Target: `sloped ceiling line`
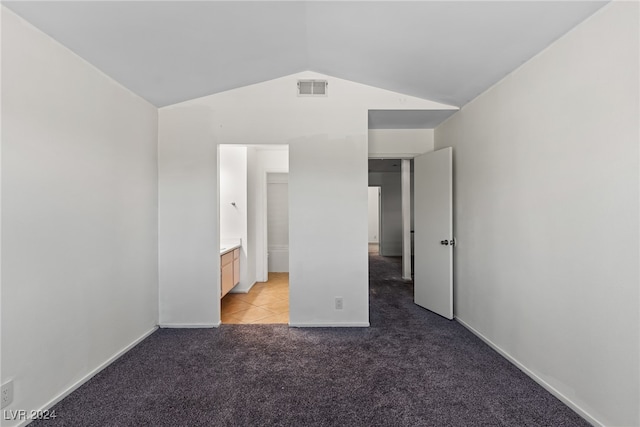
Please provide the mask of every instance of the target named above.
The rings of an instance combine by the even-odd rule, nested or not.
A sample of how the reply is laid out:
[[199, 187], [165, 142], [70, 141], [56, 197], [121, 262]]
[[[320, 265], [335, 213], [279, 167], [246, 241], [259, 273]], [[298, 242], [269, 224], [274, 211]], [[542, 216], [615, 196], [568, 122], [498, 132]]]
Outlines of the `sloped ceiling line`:
[[606, 4], [602, 1], [523, 2], [367, 1], [308, 2], [182, 1], [10, 1], [3, 4], [134, 92], [160, 107], [308, 70], [450, 105], [462, 106]]

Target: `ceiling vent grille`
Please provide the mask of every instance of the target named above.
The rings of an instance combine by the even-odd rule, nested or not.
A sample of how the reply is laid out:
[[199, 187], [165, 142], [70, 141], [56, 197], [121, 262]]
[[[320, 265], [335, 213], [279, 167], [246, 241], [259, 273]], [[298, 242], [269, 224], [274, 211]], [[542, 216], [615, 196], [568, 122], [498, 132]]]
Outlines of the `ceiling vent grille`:
[[327, 96], [328, 82], [325, 80], [299, 80], [297, 84], [298, 90], [298, 96]]

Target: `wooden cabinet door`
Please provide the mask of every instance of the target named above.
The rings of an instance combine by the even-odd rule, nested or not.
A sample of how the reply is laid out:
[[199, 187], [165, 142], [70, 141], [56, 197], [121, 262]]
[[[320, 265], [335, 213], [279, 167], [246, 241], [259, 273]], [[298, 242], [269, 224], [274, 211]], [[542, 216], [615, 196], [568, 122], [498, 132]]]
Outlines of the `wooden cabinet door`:
[[235, 284], [234, 281], [234, 263], [229, 263], [222, 266], [221, 269], [221, 297], [227, 294]]

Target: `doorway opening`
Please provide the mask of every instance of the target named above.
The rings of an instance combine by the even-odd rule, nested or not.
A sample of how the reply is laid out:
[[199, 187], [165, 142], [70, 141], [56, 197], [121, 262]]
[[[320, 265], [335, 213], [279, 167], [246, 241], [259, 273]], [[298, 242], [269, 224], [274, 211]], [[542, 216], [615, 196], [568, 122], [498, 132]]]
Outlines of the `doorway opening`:
[[[370, 254], [374, 253], [377, 245], [378, 253], [375, 255], [391, 257], [402, 257], [405, 240], [403, 225], [403, 202], [409, 204], [408, 220], [410, 229], [413, 230], [413, 170], [412, 166], [413, 160], [409, 161], [410, 171], [408, 196], [403, 196], [402, 170], [401, 169], [402, 159], [385, 159], [369, 158], [368, 163], [369, 211], [369, 232]], [[375, 196], [373, 195], [375, 191], [379, 191], [378, 220], [377, 242], [374, 236], [376, 228], [373, 224], [375, 220], [374, 205]], [[410, 245], [409, 256], [413, 253], [412, 239], [408, 238]]]
[[[219, 301], [222, 324], [289, 324], [289, 281], [288, 270], [289, 260], [288, 237], [288, 180], [289, 158], [287, 145], [219, 145], [220, 238], [221, 248], [221, 297]], [[239, 273], [230, 289], [225, 287], [225, 262], [236, 256], [228, 256], [229, 249], [240, 243], [232, 252], [238, 252], [239, 266], [233, 266]]]

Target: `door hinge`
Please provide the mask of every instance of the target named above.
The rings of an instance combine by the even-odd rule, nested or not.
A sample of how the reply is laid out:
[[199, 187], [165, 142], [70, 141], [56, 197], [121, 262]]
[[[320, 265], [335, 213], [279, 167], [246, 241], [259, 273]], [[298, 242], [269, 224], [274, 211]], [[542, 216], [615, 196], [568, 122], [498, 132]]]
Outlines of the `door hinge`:
[[455, 238], [454, 238], [450, 240], [444, 240], [440, 241], [440, 244], [443, 245], [447, 246], [452, 245], [450, 246], [455, 246], [456, 242]]

